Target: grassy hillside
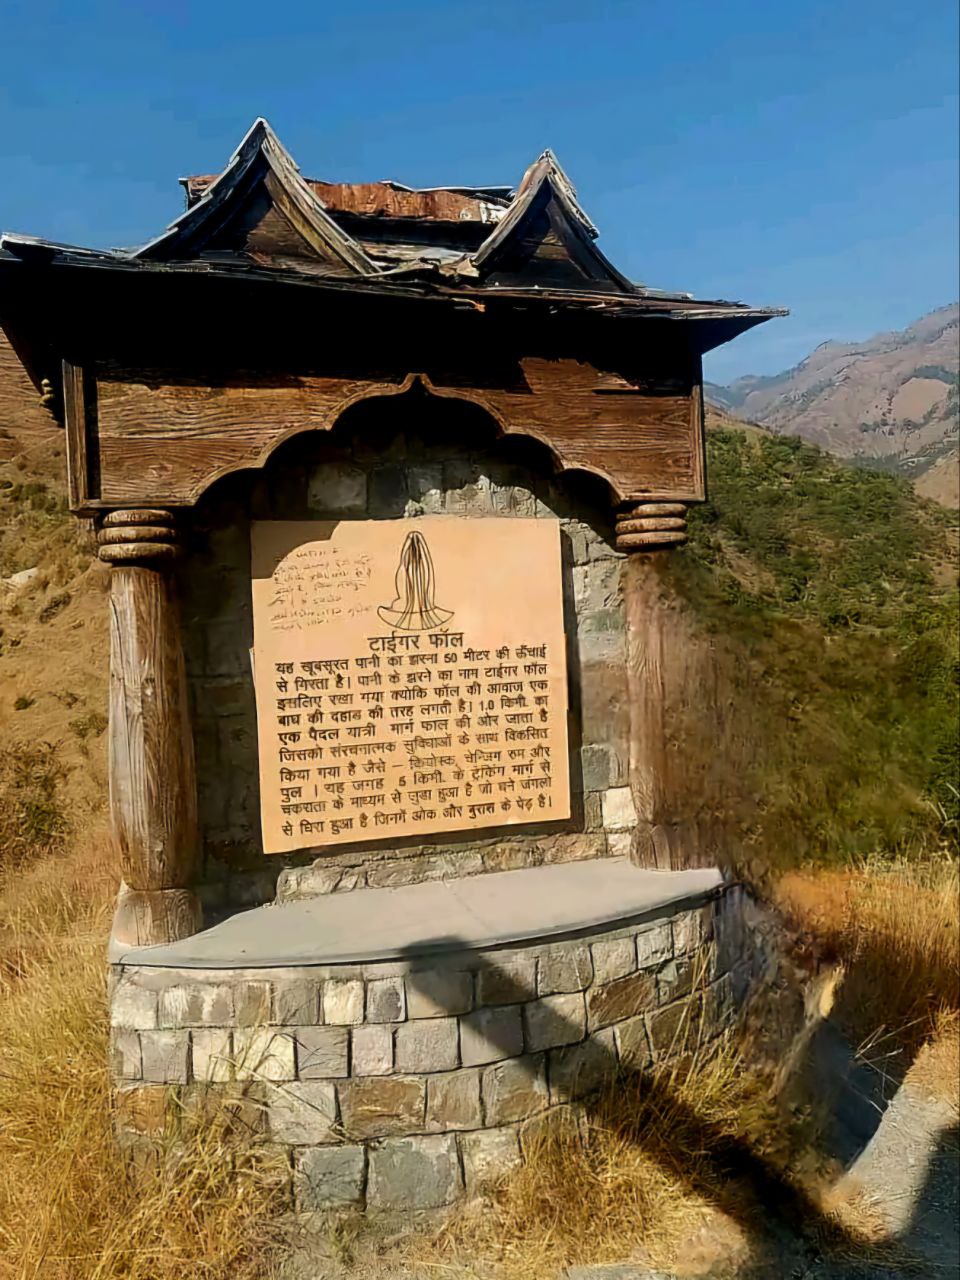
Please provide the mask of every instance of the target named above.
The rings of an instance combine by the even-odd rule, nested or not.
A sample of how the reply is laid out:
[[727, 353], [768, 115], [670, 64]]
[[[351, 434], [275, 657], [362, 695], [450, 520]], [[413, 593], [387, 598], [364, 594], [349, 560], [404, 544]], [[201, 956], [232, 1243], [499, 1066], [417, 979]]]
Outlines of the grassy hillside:
[[[13, 456], [0, 459], [0, 872], [63, 846], [70, 832], [83, 832], [103, 805], [107, 787], [104, 755], [106, 719], [107, 652], [106, 567], [96, 560], [89, 537], [66, 509], [63, 480], [62, 433], [49, 425], [45, 431], [3, 436]], [[15, 578], [25, 570], [32, 575], [24, 584]]]
[[957, 516], [917, 497], [905, 479], [848, 467], [800, 440], [743, 432], [726, 425], [708, 435], [710, 502], [690, 514], [691, 543], [675, 559], [675, 577], [695, 616], [717, 639], [742, 719], [748, 719], [750, 748], [730, 769], [730, 801], [749, 843], [772, 862], [831, 861], [878, 852], [911, 854], [956, 842], [958, 817], [958, 655], [956, 566]]

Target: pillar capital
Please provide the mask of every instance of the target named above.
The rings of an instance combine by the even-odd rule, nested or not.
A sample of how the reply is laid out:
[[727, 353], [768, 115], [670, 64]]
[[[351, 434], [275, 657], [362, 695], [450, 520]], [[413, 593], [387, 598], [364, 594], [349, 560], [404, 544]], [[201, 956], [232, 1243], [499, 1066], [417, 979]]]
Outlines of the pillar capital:
[[649, 501], [631, 501], [621, 505], [615, 516], [615, 541], [618, 550], [629, 554], [662, 550], [684, 543], [687, 539], [686, 515], [687, 505], [681, 502]]
[[114, 565], [138, 564], [156, 568], [177, 558], [182, 550], [181, 535], [175, 514], [170, 510], [154, 508], [120, 509], [108, 513], [103, 517], [98, 534], [98, 555], [101, 560]]

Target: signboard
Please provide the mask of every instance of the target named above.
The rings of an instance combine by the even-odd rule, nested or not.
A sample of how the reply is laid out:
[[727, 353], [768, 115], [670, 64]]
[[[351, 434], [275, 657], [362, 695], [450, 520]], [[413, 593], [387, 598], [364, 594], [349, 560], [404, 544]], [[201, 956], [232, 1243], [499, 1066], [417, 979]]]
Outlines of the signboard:
[[404, 520], [254, 523], [252, 530], [254, 649], [263, 845], [267, 853], [561, 819], [570, 815], [567, 745], [567, 696], [559, 524], [548, 519], [435, 517]]

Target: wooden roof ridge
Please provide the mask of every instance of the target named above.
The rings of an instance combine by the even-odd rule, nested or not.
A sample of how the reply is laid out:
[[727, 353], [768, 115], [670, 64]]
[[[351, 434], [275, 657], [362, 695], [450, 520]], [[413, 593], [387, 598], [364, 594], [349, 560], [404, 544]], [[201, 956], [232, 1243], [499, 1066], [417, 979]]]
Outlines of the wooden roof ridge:
[[525, 228], [538, 209], [542, 198], [552, 193], [564, 215], [567, 227], [579, 248], [620, 291], [634, 294], [639, 288], [620, 272], [599, 249], [595, 242], [599, 233], [577, 200], [575, 188], [552, 151], [547, 148], [524, 173], [514, 198], [492, 232], [470, 259], [481, 275], [488, 274], [509, 249], [521, 240]]
[[135, 251], [132, 256], [142, 259], [167, 260], [194, 257], [210, 237], [223, 226], [232, 212], [243, 204], [258, 180], [262, 178], [276, 206], [303, 239], [322, 257], [333, 257], [357, 274], [374, 276], [380, 270], [356, 240], [340, 227], [325, 209], [322, 202], [301, 175], [298, 166], [265, 119], [258, 117], [243, 138], [222, 172], [199, 199], [169, 225], [163, 233]]
[[[390, 179], [374, 181], [335, 182], [314, 177], [304, 177], [304, 181], [331, 216], [345, 215], [362, 218], [461, 223], [465, 221], [486, 224], [493, 223], [506, 209], [513, 194], [512, 187], [473, 187], [465, 185], [436, 185], [428, 187], [415, 187]], [[187, 208], [195, 206], [216, 180], [216, 175], [189, 175], [178, 180], [185, 193]]]

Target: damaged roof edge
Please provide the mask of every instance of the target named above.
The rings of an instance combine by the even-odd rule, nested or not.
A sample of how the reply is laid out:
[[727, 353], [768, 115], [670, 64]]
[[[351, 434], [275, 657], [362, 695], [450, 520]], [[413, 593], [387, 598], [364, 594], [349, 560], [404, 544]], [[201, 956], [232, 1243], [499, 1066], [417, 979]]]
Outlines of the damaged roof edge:
[[0, 237], [0, 264], [48, 265], [57, 268], [81, 268], [134, 275], [171, 276], [291, 284], [339, 293], [353, 291], [386, 296], [454, 301], [459, 297], [471, 305], [500, 303], [543, 304], [601, 312], [689, 320], [731, 318], [769, 319], [789, 314], [788, 309], [755, 307], [737, 301], [697, 299], [688, 294], [665, 294], [661, 291], [638, 291], [630, 294], [513, 286], [486, 286], [476, 281], [458, 281], [437, 273], [412, 279], [409, 273], [380, 272], [368, 277], [325, 277], [272, 267], [205, 261], [168, 261], [147, 259], [126, 253], [87, 249], [5, 232]]
[[[417, 220], [427, 222], [472, 222], [487, 224], [497, 221], [509, 206], [513, 188], [476, 188], [465, 186], [438, 186], [427, 188], [415, 188], [395, 181], [359, 182], [334, 182], [313, 178], [303, 178], [304, 183], [324, 207], [333, 213], [375, 219]], [[183, 177], [179, 181], [184, 190], [188, 211], [198, 204], [218, 179], [215, 174]]]

